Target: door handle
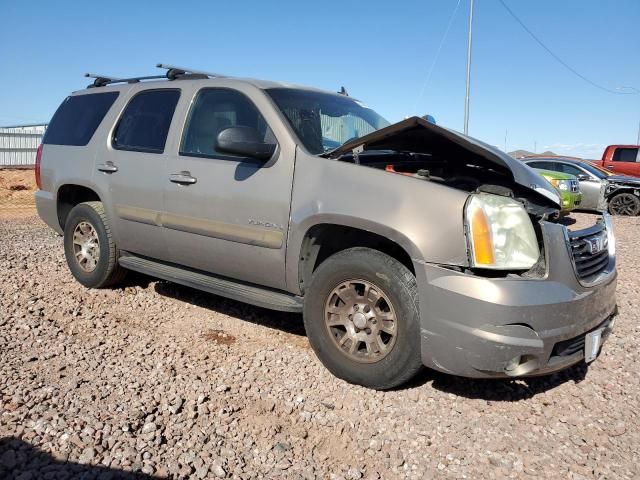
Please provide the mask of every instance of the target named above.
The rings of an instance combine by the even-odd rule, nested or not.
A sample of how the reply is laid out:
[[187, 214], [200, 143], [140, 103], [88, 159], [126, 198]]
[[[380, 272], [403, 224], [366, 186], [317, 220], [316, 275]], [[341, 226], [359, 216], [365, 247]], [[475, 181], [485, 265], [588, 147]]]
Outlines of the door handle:
[[606, 168], [610, 170], [614, 170], [614, 166], [612, 165], [607, 165]]
[[112, 161], [107, 161], [107, 162], [103, 164], [99, 164], [97, 167], [98, 170], [105, 173], [114, 173], [118, 171], [118, 167], [114, 165]]
[[168, 177], [171, 182], [183, 185], [191, 185], [196, 183], [197, 179], [191, 176], [190, 172], [186, 171], [181, 172], [176, 174], [172, 174]]

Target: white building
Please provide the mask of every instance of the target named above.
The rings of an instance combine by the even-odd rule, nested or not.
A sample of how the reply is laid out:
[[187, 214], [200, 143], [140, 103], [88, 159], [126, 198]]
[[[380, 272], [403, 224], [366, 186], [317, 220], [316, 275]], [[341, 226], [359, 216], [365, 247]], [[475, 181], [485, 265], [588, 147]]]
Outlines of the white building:
[[0, 168], [7, 167], [31, 167], [35, 165], [36, 150], [40, 143], [47, 126], [46, 124], [31, 124], [29, 125], [23, 125], [0, 127]]

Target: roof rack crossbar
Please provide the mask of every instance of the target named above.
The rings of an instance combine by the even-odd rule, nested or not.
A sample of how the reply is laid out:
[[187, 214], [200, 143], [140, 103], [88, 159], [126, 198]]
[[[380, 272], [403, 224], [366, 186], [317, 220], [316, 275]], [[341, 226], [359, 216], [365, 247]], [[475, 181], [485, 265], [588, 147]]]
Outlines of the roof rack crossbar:
[[164, 75], [142, 76], [138, 77], [122, 78], [117, 78], [87, 73], [84, 77], [95, 78], [94, 82], [87, 87], [90, 88], [100, 87], [112, 84], [119, 83], [137, 83], [143, 80], [161, 79], [166, 77]]
[[196, 75], [200, 75], [208, 77], [214, 77], [225, 78], [226, 76], [218, 73], [208, 72], [182, 67], [159, 63], [155, 67], [167, 70], [166, 77], [170, 80], [174, 80], [179, 77], [183, 75], [187, 75], [191, 74]]
[[97, 74], [91, 73], [85, 73], [83, 77], [89, 78], [93, 78], [94, 82], [88, 86], [91, 87], [98, 87], [103, 86], [113, 81], [117, 80], [117, 78], [104, 75]]

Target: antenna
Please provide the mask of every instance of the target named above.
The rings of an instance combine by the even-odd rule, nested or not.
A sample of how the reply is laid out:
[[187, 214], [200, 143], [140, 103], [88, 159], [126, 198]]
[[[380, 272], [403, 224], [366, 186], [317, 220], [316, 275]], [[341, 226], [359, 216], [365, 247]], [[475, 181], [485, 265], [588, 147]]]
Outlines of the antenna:
[[218, 73], [208, 72], [182, 67], [159, 63], [155, 67], [167, 70], [166, 77], [170, 80], [174, 80], [181, 76], [190, 74], [195, 75], [200, 75], [208, 77], [218, 77], [223, 78], [227, 76], [219, 74]]

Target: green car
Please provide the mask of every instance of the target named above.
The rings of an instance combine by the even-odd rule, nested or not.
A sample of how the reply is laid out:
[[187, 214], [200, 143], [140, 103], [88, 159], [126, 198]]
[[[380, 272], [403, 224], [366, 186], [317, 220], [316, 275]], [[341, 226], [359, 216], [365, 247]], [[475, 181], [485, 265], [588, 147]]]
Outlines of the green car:
[[559, 172], [540, 169], [534, 169], [554, 186], [559, 193], [561, 198], [561, 213], [567, 213], [573, 210], [579, 206], [581, 202], [582, 196], [577, 178], [573, 175]]

